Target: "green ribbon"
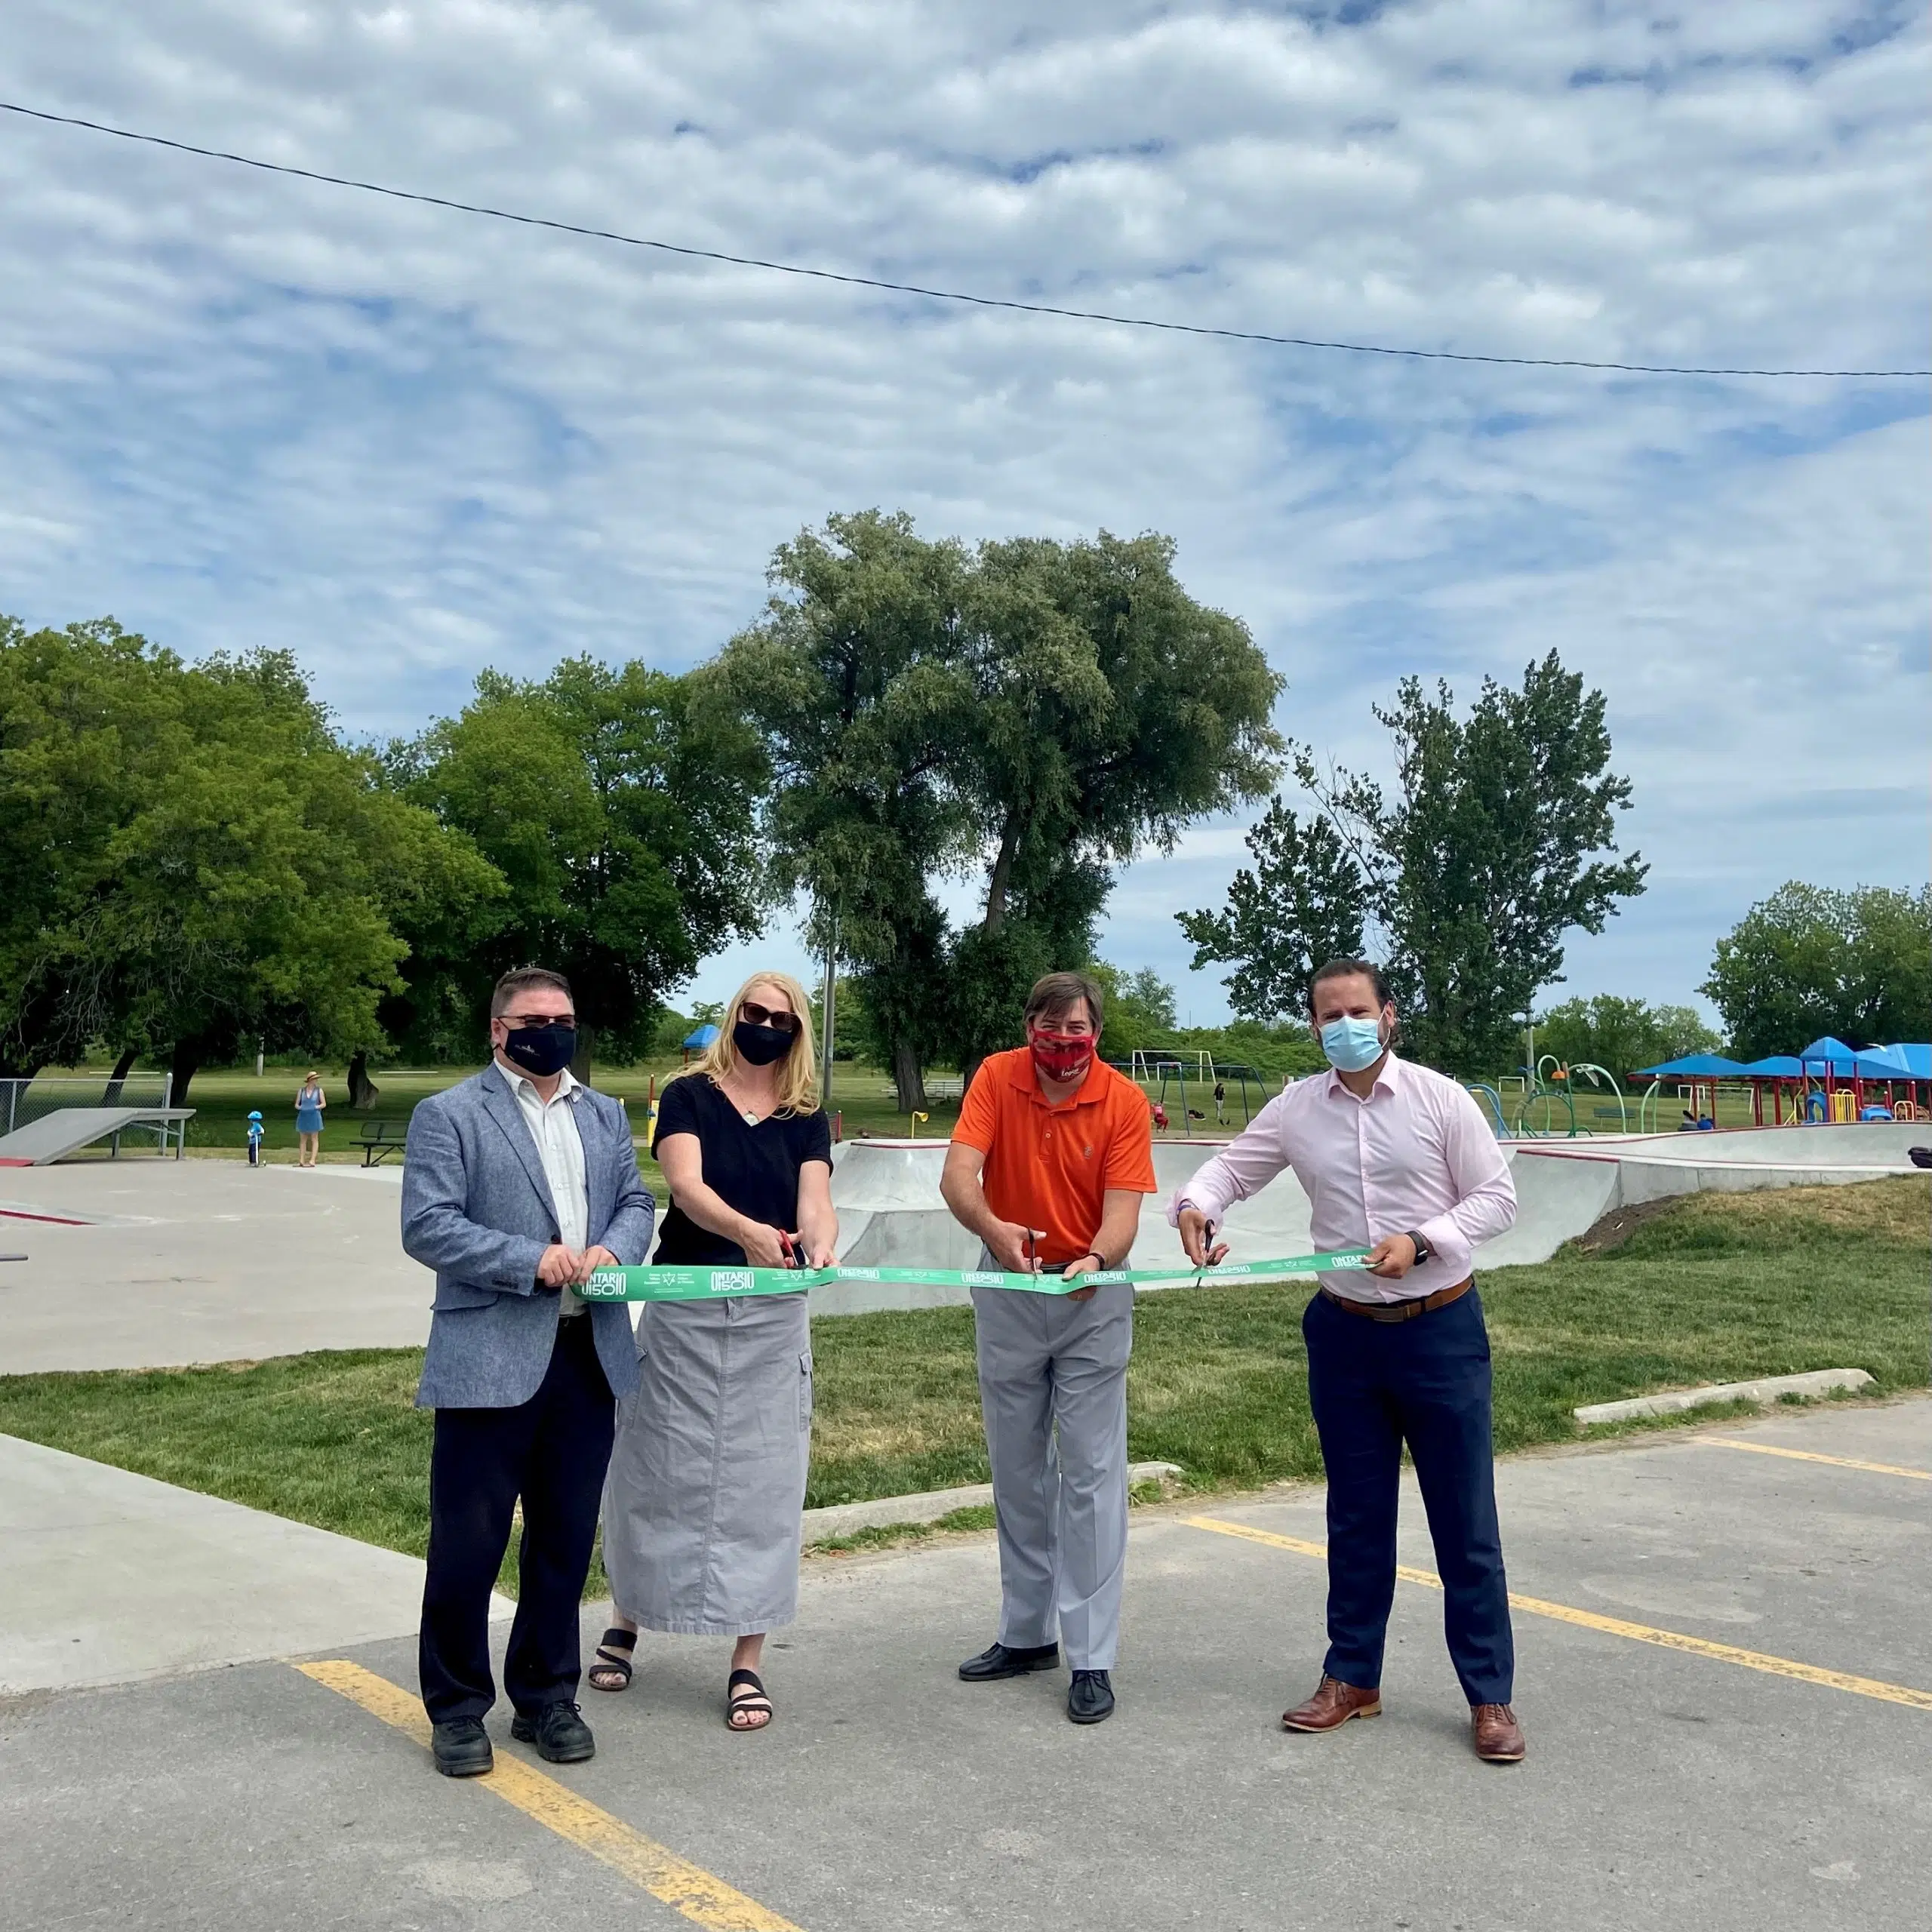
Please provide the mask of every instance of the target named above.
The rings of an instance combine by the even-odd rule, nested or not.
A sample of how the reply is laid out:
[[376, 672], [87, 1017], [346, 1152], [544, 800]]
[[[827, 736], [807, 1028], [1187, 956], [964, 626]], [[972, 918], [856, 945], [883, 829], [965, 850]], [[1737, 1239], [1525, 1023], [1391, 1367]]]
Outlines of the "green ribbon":
[[[1185, 1265], [1178, 1269], [1096, 1270], [1069, 1281], [1060, 1275], [904, 1267], [829, 1266], [813, 1269], [645, 1266], [599, 1269], [574, 1292], [591, 1302], [701, 1300], [724, 1297], [797, 1293], [831, 1282], [844, 1281], [992, 1288], [1055, 1295], [1099, 1285], [1185, 1279], [1189, 1273]], [[1192, 1285], [1287, 1279], [1327, 1271], [1361, 1270], [1367, 1266], [1367, 1249], [1353, 1249], [1244, 1263], [1228, 1263], [1194, 1272]]]

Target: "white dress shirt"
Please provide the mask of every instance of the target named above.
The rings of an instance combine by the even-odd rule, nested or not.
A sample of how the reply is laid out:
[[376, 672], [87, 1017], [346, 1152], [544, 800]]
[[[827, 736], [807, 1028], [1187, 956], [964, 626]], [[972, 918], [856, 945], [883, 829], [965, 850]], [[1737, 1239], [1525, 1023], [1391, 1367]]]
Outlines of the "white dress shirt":
[[[552, 1097], [546, 1103], [528, 1076], [496, 1060], [495, 1069], [508, 1085], [534, 1140], [558, 1220], [558, 1241], [565, 1246], [580, 1252], [589, 1241], [586, 1172], [581, 1139], [574, 1117], [574, 1097], [579, 1085], [567, 1068], [561, 1072]], [[573, 1293], [565, 1295], [562, 1313], [567, 1316], [581, 1313], [587, 1306]]]
[[1223, 1152], [1204, 1164], [1176, 1195], [1168, 1217], [1174, 1223], [1183, 1206], [1195, 1206], [1218, 1227], [1231, 1203], [1249, 1198], [1286, 1168], [1292, 1168], [1312, 1203], [1312, 1238], [1323, 1252], [1374, 1244], [1388, 1235], [1419, 1232], [1435, 1253], [1398, 1282], [1357, 1271], [1324, 1275], [1323, 1285], [1343, 1298], [1380, 1303], [1404, 1302], [1460, 1283], [1471, 1274], [1474, 1247], [1512, 1226], [1517, 1210], [1513, 1183], [1503, 1152], [1470, 1094], [1453, 1080], [1389, 1054], [1365, 1100], [1357, 1098], [1333, 1069], [1290, 1085]]

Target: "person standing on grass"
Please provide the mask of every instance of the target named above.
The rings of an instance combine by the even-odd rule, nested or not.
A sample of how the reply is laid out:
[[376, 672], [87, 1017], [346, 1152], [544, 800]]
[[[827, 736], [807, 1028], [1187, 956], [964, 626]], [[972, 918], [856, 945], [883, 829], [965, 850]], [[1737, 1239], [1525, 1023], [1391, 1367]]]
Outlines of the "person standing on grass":
[[[983, 1414], [994, 1491], [1003, 1599], [997, 1640], [958, 1669], [962, 1680], [983, 1683], [1057, 1667], [1063, 1641], [1072, 1675], [1066, 1709], [1074, 1723], [1095, 1724], [1111, 1715], [1128, 1524], [1126, 1373], [1132, 1344], [1132, 1285], [1112, 1283], [1057, 1294], [980, 1287], [972, 1289]], [[983, 1241], [982, 1268], [1078, 1276], [1125, 1266], [1137, 1229], [1142, 1196], [1155, 1192], [1147, 1100], [1138, 1087], [1097, 1058], [1104, 1015], [1100, 988], [1084, 974], [1056, 972], [1035, 984], [1023, 1010], [1027, 1044], [986, 1057], [964, 1097], [942, 1175], [942, 1194], [956, 1220]]]
[[326, 1100], [318, 1073], [312, 1069], [307, 1075], [295, 1101], [296, 1125], [298, 1137], [298, 1165], [307, 1168], [317, 1164]]
[[1518, 1762], [1526, 1746], [1512, 1708], [1514, 1650], [1494, 1485], [1490, 1346], [1471, 1269], [1474, 1248], [1514, 1224], [1516, 1201], [1507, 1162], [1471, 1096], [1455, 1081], [1395, 1056], [1395, 1010], [1383, 974], [1369, 961], [1343, 958], [1321, 967], [1309, 987], [1309, 1014], [1333, 1071], [1291, 1085], [1178, 1191], [1169, 1213], [1190, 1261], [1212, 1266], [1229, 1251], [1214, 1236], [1227, 1209], [1291, 1167], [1312, 1201], [1311, 1235], [1318, 1250], [1368, 1246], [1369, 1272], [1327, 1274], [1303, 1314], [1311, 1403], [1327, 1477], [1328, 1649], [1317, 1690], [1281, 1719], [1287, 1730], [1318, 1734], [1380, 1712], [1384, 1638], [1396, 1580], [1396, 1532], [1401, 1449], [1407, 1442], [1423, 1500], [1444, 1592], [1447, 1644], [1471, 1712], [1475, 1751], [1487, 1762]]
[[[615, 1614], [589, 1674], [593, 1688], [619, 1693], [629, 1684], [637, 1629], [735, 1638], [727, 1687], [724, 1721], [736, 1733], [762, 1730], [774, 1711], [758, 1671], [766, 1633], [795, 1620], [813, 1390], [808, 1293], [644, 1303], [636, 1331], [639, 1386], [623, 1404], [604, 1504], [604, 1554]], [[761, 974], [741, 988], [718, 1035], [695, 1066], [664, 1087], [653, 1143], [672, 1197], [655, 1262], [701, 1267], [820, 1267], [834, 1261], [838, 1226], [830, 1197], [830, 1126], [819, 1103], [808, 998], [798, 982], [783, 974]]]
[[571, 1291], [597, 1268], [641, 1263], [649, 1247], [656, 1204], [642, 1183], [623, 1103], [579, 1084], [568, 1071], [576, 1042], [574, 1007], [567, 980], [548, 969], [525, 967], [503, 975], [491, 999], [491, 1063], [480, 1073], [417, 1106], [408, 1129], [401, 1212], [405, 1251], [436, 1274], [434, 1313], [417, 1404], [435, 1411], [419, 1669], [437, 1770], [457, 1777], [490, 1771], [493, 1749], [481, 1721], [494, 1702], [489, 1643], [490, 1600], [521, 1499], [520, 1597], [504, 1660], [504, 1689], [515, 1712], [510, 1734], [552, 1763], [580, 1762], [594, 1755], [594, 1740], [574, 1700], [580, 1669], [579, 1616], [614, 1429], [616, 1399], [635, 1386], [636, 1367], [629, 1319], [623, 1304], [586, 1304]]

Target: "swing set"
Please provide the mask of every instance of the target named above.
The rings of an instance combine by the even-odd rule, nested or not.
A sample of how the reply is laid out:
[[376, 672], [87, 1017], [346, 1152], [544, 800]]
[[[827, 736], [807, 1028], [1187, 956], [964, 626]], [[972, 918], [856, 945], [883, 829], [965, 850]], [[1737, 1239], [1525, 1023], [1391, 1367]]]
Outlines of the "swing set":
[[[1211, 1106], [1214, 1124], [1224, 1128], [1235, 1125], [1230, 1117], [1231, 1087], [1238, 1088], [1244, 1128], [1272, 1097], [1267, 1077], [1251, 1063], [1217, 1063], [1206, 1049], [1155, 1048], [1135, 1051], [1131, 1061], [1131, 1077], [1147, 1093], [1156, 1131], [1165, 1134], [1176, 1124], [1183, 1136], [1192, 1137], [1197, 1122], [1206, 1127]], [[1177, 1124], [1168, 1107], [1171, 1094], [1179, 1108]]]

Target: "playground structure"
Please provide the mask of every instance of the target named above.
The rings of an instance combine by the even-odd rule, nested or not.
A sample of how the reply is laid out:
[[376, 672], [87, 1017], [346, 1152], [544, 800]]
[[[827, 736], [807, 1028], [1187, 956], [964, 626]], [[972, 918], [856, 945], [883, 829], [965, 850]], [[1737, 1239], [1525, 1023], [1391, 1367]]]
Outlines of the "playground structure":
[[[1615, 1076], [1596, 1063], [1578, 1062], [1566, 1065], [1551, 1054], [1543, 1054], [1535, 1065], [1494, 1084], [1473, 1081], [1465, 1084], [1490, 1118], [1498, 1139], [1575, 1138], [1604, 1131], [1629, 1132], [1630, 1123], [1626, 1097]], [[1578, 1075], [1584, 1076], [1594, 1096], [1607, 1089], [1615, 1109], [1600, 1106], [1592, 1109], [1592, 1120], [1616, 1121], [1615, 1129], [1580, 1121], [1576, 1103]]]
[[[1215, 1129], [1246, 1126], [1272, 1097], [1268, 1079], [1260, 1069], [1246, 1063], [1217, 1062], [1208, 1050], [1176, 1047], [1134, 1051], [1124, 1071], [1149, 1097], [1157, 1134], [1177, 1131], [1184, 1137], [1192, 1137], [1196, 1121], [1206, 1129], [1211, 1118]], [[1215, 1089], [1238, 1088], [1241, 1118], [1234, 1121], [1229, 1107], [1234, 1094], [1217, 1100]], [[1171, 1096], [1178, 1108], [1178, 1118], [1168, 1108]]]
[[[1860, 1051], [1827, 1036], [1796, 1055], [1774, 1057], [1745, 1064], [1710, 1053], [1688, 1055], [1629, 1075], [1630, 1091], [1606, 1067], [1591, 1061], [1564, 1063], [1549, 1053], [1503, 1080], [1466, 1083], [1500, 1140], [1564, 1140], [1737, 1126], [1747, 1106], [1752, 1128], [1920, 1121], [1932, 1110], [1932, 1047], [1908, 1044]], [[1638, 1095], [1635, 1082], [1650, 1083]]]
[[1748, 1086], [1753, 1126], [1786, 1127], [1923, 1120], [1932, 1095], [1932, 1046], [1911, 1042], [1858, 1051], [1829, 1035], [1815, 1041], [1797, 1055], [1773, 1056], [1746, 1063], [1711, 1054], [1688, 1056], [1643, 1070], [1641, 1077], [1685, 1083], [1689, 1091], [1689, 1115], [1700, 1124], [1718, 1123], [1721, 1094], [1740, 1096]]

